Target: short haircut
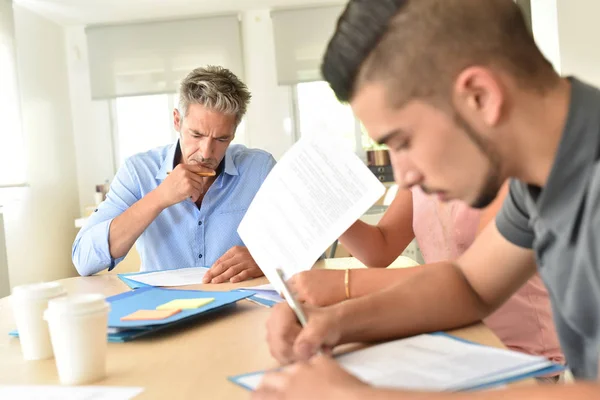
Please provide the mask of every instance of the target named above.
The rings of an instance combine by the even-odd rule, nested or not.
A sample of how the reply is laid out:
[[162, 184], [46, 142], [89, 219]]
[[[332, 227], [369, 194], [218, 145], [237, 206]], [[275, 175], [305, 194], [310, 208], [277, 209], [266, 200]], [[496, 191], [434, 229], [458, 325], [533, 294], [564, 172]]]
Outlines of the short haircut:
[[188, 108], [190, 104], [200, 104], [212, 110], [226, 114], [236, 115], [236, 124], [239, 124], [245, 114], [250, 101], [251, 95], [246, 85], [234, 74], [228, 69], [218, 66], [209, 66], [201, 68], [197, 68], [190, 72], [182, 81], [180, 87], [180, 91], [179, 110], [184, 118], [187, 114]]
[[389, 88], [388, 97], [393, 106], [399, 106], [413, 99], [433, 99], [448, 102], [453, 83], [462, 70], [471, 66], [494, 67], [515, 78], [521, 87], [543, 92], [556, 82], [557, 74], [536, 46], [520, 8], [511, 0], [351, 0], [338, 21], [336, 30], [328, 45], [321, 69], [324, 77], [329, 83], [340, 101], [349, 102], [364, 82], [381, 82]]

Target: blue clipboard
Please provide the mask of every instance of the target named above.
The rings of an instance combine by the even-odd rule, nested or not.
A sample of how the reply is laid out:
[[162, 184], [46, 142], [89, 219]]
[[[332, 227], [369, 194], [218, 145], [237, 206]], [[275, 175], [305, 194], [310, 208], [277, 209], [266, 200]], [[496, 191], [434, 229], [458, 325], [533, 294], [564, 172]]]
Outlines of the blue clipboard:
[[[481, 385], [474, 386], [464, 390], [465, 391], [476, 391], [488, 389], [518, 381], [533, 378], [564, 371], [566, 367], [556, 364], [550, 366], [533, 372], [518, 375], [508, 378], [491, 381]], [[239, 381], [243, 378], [250, 376], [267, 372], [268, 371], [258, 371], [227, 377], [227, 380], [249, 391], [255, 390]], [[465, 343], [480, 345], [481, 344], [464, 339], [442, 332], [431, 333], [431, 335], [445, 336]]]

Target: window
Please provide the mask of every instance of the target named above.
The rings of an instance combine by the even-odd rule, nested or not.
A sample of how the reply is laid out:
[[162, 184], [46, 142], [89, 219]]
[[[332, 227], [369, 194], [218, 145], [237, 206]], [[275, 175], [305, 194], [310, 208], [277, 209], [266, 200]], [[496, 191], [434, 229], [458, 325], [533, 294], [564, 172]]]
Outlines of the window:
[[17, 186], [23, 185], [26, 180], [26, 173], [25, 171], [26, 163], [20, 119], [20, 110], [15, 67], [12, 49], [8, 44], [0, 42], [0, 89], [0, 133], [0, 187]]
[[310, 137], [316, 135], [327, 135], [346, 147], [357, 153], [360, 157], [364, 158], [363, 141], [363, 132], [349, 105], [340, 103], [327, 82], [319, 81], [315, 82], [300, 83], [295, 86], [296, 114], [297, 129], [300, 137]]
[[174, 142], [177, 137], [172, 125], [172, 116], [174, 95], [163, 94], [159, 95], [124, 97], [115, 98], [113, 106], [114, 140], [117, 168], [121, 166], [124, 160], [132, 155]]
[[[136, 154], [156, 147], [163, 146], [173, 143], [178, 139], [178, 134], [173, 127], [173, 111], [178, 101], [178, 94], [162, 94], [158, 95], [123, 97], [119, 97], [112, 101], [113, 135], [114, 150], [116, 164], [114, 168], [118, 169], [126, 158]], [[238, 127], [235, 138], [232, 143], [240, 143], [244, 137], [244, 120]]]

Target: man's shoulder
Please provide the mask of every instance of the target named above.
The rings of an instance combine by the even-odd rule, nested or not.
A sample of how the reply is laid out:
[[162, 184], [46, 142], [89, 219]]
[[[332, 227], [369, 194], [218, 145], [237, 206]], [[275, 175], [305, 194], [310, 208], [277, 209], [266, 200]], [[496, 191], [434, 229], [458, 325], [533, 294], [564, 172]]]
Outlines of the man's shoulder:
[[129, 172], [139, 176], [150, 176], [154, 177], [159, 171], [172, 145], [167, 145], [154, 148], [147, 151], [135, 154], [125, 159], [123, 165]]
[[166, 145], [147, 150], [148, 151], [138, 153], [127, 158], [126, 161], [127, 161], [134, 165], [143, 164], [153, 164], [157, 162], [161, 165], [169, 150], [172, 145]]
[[235, 163], [236, 167], [243, 167], [248, 164], [255, 163], [261, 163], [274, 162], [274, 158], [270, 153], [266, 151], [261, 149], [249, 148], [243, 145], [239, 144], [235, 144], [230, 146], [229, 150], [231, 157]]

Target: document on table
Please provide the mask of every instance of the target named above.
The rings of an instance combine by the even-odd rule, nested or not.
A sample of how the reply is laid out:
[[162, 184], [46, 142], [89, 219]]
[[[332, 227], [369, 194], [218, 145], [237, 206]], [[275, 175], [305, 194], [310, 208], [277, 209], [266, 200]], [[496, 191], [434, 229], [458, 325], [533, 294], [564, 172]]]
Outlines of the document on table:
[[[336, 357], [341, 367], [360, 379], [373, 386], [408, 390], [453, 391], [467, 390], [488, 385], [498, 385], [508, 380], [546, 369], [554, 365], [543, 357], [468, 343], [446, 335], [431, 335], [427, 334], [388, 342]], [[249, 389], [255, 390], [264, 373], [259, 372], [234, 378], [235, 382]]]
[[248, 291], [255, 292], [254, 297], [270, 301], [277, 302], [282, 302], [284, 299], [280, 295], [275, 289], [272, 284], [265, 284], [263, 285], [243, 287], [238, 289]]
[[39, 400], [129, 400], [142, 393], [143, 388], [135, 387], [116, 387], [94, 386], [60, 386], [14, 385], [0, 385], [0, 399]]
[[327, 248], [358, 219], [384, 194], [385, 188], [363, 162], [354, 153], [326, 140], [301, 139], [287, 152], [272, 170], [257, 193], [239, 226], [238, 233], [254, 259], [272, 284], [277, 281], [276, 268], [282, 268], [286, 279], [298, 272], [310, 269]]
[[254, 286], [247, 286], [239, 288], [239, 290], [247, 290], [261, 292], [273, 292], [277, 293], [276, 289], [274, 288], [272, 284], [268, 283], [270, 284], [266, 284]]
[[148, 273], [144, 273], [137, 275], [131, 275], [127, 277], [130, 280], [140, 282], [148, 285], [162, 287], [169, 287], [196, 284], [202, 284], [202, 280], [205, 274], [209, 269], [205, 267], [195, 267], [191, 268], [183, 268], [171, 270], [167, 270]]

